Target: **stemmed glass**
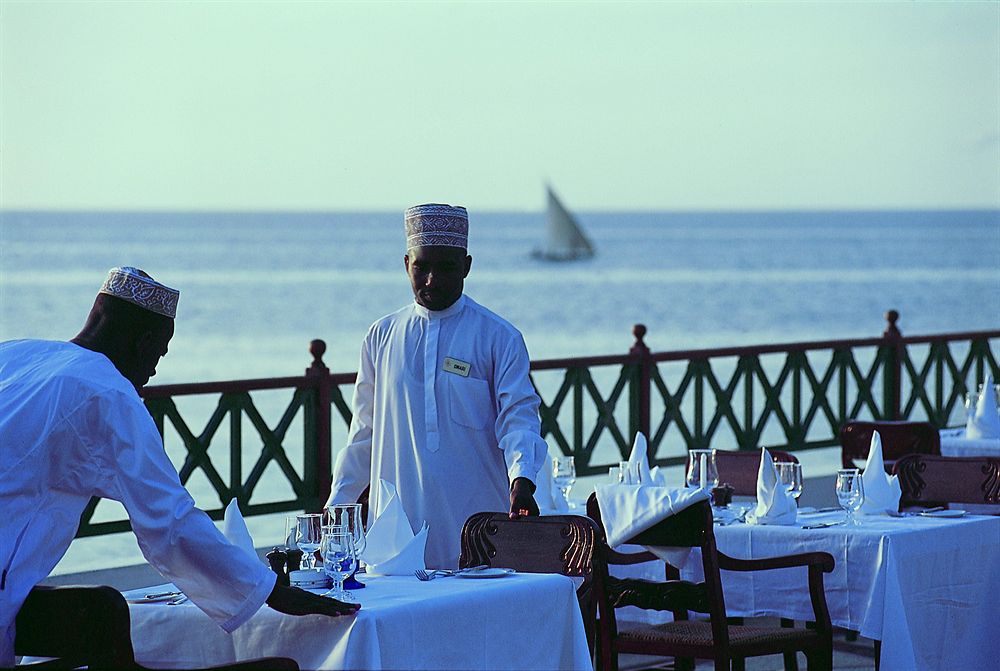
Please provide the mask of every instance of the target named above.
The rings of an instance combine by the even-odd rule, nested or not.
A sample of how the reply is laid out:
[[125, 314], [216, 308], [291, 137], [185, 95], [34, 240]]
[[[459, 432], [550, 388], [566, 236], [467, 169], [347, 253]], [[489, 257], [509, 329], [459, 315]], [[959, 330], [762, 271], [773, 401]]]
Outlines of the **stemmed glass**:
[[688, 487], [700, 489], [711, 489], [719, 486], [719, 477], [716, 464], [715, 449], [696, 449], [689, 451], [689, 456], [686, 480]]
[[295, 542], [297, 546], [303, 553], [302, 569], [316, 569], [315, 551], [319, 549], [322, 538], [322, 513], [305, 513], [296, 516]]
[[568, 503], [568, 499], [569, 493], [576, 480], [575, 464], [574, 457], [570, 456], [558, 456], [553, 459], [553, 477], [554, 483], [559, 489], [564, 500]]
[[846, 524], [850, 526], [860, 525], [855, 515], [864, 502], [864, 491], [862, 478], [859, 469], [842, 469], [837, 472], [836, 485], [836, 492], [840, 506], [846, 510]]
[[321, 540], [321, 554], [323, 558], [323, 568], [325, 572], [333, 581], [333, 587], [322, 596], [334, 598], [347, 603], [357, 603], [356, 599], [344, 589], [343, 583], [346, 577], [353, 573], [357, 565], [357, 551], [355, 547], [353, 534], [342, 527], [327, 526]]
[[797, 501], [803, 490], [803, 484], [801, 464], [794, 462], [776, 462], [775, 464], [779, 481], [786, 486], [789, 491]]
[[[326, 508], [328, 524], [332, 527], [350, 532], [353, 538], [356, 555], [358, 556], [358, 570], [360, 570], [360, 557], [366, 546], [366, 537], [362, 517], [362, 505], [355, 503], [333, 504]], [[358, 589], [366, 586], [356, 580], [353, 574], [347, 578], [345, 589]]]

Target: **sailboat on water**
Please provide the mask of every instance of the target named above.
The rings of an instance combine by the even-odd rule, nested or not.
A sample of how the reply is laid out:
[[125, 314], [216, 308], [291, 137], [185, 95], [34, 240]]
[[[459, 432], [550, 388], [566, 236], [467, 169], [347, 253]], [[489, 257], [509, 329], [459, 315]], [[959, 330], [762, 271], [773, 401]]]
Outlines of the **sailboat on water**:
[[555, 261], [563, 261], [590, 258], [594, 255], [594, 248], [575, 219], [559, 200], [550, 186], [547, 185], [547, 225], [546, 240], [544, 246], [533, 251], [532, 256], [539, 259]]

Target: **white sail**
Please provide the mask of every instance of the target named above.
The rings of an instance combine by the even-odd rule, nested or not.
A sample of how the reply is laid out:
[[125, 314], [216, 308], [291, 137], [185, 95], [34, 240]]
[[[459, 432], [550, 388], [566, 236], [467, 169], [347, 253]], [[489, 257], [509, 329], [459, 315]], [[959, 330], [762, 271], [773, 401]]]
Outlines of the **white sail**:
[[592, 257], [594, 253], [593, 247], [574, 218], [558, 199], [551, 188], [547, 186], [547, 234], [544, 248], [535, 250], [534, 257], [550, 260], [569, 260]]

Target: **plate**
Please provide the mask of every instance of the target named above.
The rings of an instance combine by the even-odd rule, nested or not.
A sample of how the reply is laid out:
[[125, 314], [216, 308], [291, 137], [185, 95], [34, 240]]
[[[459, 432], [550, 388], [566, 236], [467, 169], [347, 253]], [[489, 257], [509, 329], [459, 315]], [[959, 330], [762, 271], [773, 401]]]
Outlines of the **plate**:
[[927, 517], [950, 518], [957, 518], [965, 515], [967, 511], [954, 509], [946, 509], [948, 510], [931, 511], [918, 513], [921, 516]]
[[504, 577], [515, 573], [515, 569], [503, 568], [488, 568], [465, 572], [456, 574], [457, 577], [466, 578], [495, 578]]

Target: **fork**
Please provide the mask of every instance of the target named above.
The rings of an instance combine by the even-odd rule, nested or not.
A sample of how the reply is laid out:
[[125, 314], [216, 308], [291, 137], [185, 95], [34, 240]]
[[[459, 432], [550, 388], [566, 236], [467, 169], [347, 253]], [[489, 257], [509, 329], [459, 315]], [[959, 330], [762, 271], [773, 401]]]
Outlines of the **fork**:
[[481, 570], [489, 567], [489, 565], [481, 565], [457, 570], [440, 569], [428, 571], [424, 569], [418, 569], [414, 571], [415, 576], [422, 581], [427, 581], [432, 580], [437, 577], [447, 577], [456, 575], [470, 571]]

